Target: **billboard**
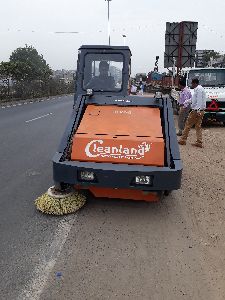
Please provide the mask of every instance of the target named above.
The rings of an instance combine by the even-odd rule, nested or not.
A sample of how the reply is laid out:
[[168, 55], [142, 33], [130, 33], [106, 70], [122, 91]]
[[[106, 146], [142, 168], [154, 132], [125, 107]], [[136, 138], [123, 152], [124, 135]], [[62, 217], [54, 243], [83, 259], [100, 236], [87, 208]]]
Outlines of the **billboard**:
[[171, 23], [167, 22], [166, 25], [165, 42], [164, 65], [165, 68], [173, 67], [174, 59], [175, 57], [175, 65], [180, 69], [186, 67], [194, 67], [196, 47], [197, 38], [198, 22], [193, 22], [185, 21], [178, 23]]

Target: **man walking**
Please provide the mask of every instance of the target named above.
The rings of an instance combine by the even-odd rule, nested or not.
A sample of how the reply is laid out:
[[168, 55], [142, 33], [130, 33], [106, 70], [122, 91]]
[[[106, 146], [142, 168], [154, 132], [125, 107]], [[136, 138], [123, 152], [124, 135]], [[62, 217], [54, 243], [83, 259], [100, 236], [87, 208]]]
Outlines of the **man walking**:
[[191, 99], [192, 96], [190, 90], [186, 85], [185, 80], [179, 82], [179, 83], [181, 90], [179, 101], [179, 109], [178, 126], [178, 130], [177, 134], [178, 136], [182, 136], [182, 133], [184, 129], [185, 125], [190, 109], [190, 103], [184, 103], [188, 100]]
[[144, 86], [142, 82], [140, 84], [140, 89], [139, 94], [142, 95], [144, 94]]
[[199, 86], [199, 81], [197, 78], [192, 80], [192, 86], [194, 89], [194, 93], [192, 97], [192, 99], [186, 100], [184, 103], [186, 104], [191, 103], [191, 111], [188, 116], [182, 135], [179, 141], [177, 142], [181, 145], [186, 145], [186, 141], [188, 137], [190, 130], [193, 125], [195, 125], [196, 133], [197, 137], [197, 141], [193, 144], [191, 145], [202, 148], [203, 147], [202, 138], [202, 130], [201, 126], [204, 114], [204, 111], [206, 107], [206, 94], [204, 89], [200, 84]]

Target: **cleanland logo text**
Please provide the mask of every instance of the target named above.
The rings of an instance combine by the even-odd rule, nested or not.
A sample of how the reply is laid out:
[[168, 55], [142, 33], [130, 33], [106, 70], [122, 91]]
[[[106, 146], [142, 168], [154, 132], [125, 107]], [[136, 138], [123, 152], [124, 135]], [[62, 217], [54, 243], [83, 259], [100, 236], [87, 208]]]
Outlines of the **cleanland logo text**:
[[102, 140], [92, 140], [86, 145], [85, 150], [86, 155], [91, 158], [102, 157], [110, 157], [119, 159], [123, 158], [132, 159], [140, 159], [144, 158], [145, 154], [146, 153], [150, 151], [151, 147], [151, 145], [146, 142], [143, 142], [136, 147], [124, 147], [122, 144], [118, 146], [110, 146], [104, 145], [104, 141]]

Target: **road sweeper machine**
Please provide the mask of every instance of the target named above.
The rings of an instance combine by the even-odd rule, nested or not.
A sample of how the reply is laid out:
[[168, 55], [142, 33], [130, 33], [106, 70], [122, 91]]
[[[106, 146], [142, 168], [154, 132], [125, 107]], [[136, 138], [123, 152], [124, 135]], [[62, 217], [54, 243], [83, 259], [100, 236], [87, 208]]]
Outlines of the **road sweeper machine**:
[[163, 195], [180, 188], [181, 182], [182, 167], [176, 135], [173, 116], [173, 112], [170, 99], [159, 95], [152, 97], [128, 96], [128, 86], [130, 71], [131, 52], [128, 46], [82, 46], [79, 50], [77, 65], [77, 73], [74, 104], [72, 113], [58, 150], [53, 159], [53, 176], [56, 188], [62, 190], [70, 186], [78, 190], [88, 189], [95, 197], [103, 197], [151, 201], [156, 201]]

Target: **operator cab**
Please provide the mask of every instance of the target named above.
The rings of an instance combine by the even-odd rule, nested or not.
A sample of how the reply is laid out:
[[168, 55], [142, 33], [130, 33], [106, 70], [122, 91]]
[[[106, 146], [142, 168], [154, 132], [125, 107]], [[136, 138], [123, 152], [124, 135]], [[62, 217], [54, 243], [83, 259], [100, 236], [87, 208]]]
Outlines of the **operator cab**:
[[121, 90], [122, 86], [123, 74], [124, 59], [122, 54], [107, 54], [101, 53], [103, 54], [87, 54], [85, 57], [84, 75], [83, 82], [83, 87], [86, 91], [86, 89], [91, 89], [96, 92], [102, 92], [107, 91], [116, 92]]
[[91, 90], [95, 94], [119, 95], [124, 96], [128, 94], [128, 84], [130, 73], [130, 65], [131, 53], [128, 46], [81, 46], [79, 50], [79, 54], [78, 63], [76, 89], [75, 100], [78, 95], [86, 95], [87, 91]]

